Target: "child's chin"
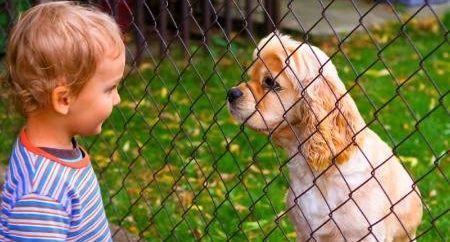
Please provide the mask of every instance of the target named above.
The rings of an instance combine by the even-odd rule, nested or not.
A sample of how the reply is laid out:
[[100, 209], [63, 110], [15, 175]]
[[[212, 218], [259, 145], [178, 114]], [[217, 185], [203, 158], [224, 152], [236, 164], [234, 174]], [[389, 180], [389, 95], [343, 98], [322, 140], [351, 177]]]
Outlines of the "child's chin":
[[99, 135], [100, 134], [102, 130], [102, 126], [101, 125], [94, 131], [93, 135]]
[[93, 129], [83, 133], [84, 134], [79, 134], [82, 136], [93, 136], [98, 135], [100, 134], [102, 130], [102, 126], [101, 125]]

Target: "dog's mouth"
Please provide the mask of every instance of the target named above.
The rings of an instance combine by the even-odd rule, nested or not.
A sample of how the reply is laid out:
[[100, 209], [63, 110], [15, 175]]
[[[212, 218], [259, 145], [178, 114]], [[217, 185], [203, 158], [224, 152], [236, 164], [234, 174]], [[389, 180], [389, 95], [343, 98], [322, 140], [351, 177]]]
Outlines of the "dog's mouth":
[[236, 103], [232, 102], [227, 102], [228, 106], [228, 109], [231, 115], [240, 122], [241, 122], [241, 115], [243, 111]]
[[253, 111], [246, 114], [248, 110], [243, 110], [240, 106], [235, 104], [236, 103], [228, 103], [228, 108], [230, 113], [238, 122], [247, 126], [251, 129], [257, 132], [265, 134], [271, 134], [269, 133], [274, 131], [272, 126], [262, 121], [262, 125], [254, 125], [251, 120], [253, 116], [258, 115], [258, 111]]

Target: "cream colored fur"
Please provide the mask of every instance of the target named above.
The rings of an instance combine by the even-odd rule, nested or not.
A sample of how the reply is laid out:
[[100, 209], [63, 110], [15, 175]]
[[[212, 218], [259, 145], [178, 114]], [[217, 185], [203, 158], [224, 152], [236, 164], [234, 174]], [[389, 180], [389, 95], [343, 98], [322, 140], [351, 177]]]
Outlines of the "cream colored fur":
[[[244, 94], [229, 105], [230, 112], [236, 119], [254, 129], [269, 135], [293, 157], [288, 164], [291, 179], [287, 199], [287, 206], [291, 220], [295, 227], [299, 241], [408, 241], [413, 240], [422, 215], [422, 206], [419, 192], [413, 185], [412, 179], [392, 152], [391, 148], [367, 127], [356, 106], [339, 77], [335, 68], [326, 54], [316, 47], [293, 40], [287, 36], [274, 33], [261, 40], [254, 54], [254, 62], [249, 71], [250, 81], [237, 86]], [[281, 86], [281, 90], [270, 90], [264, 83], [266, 78], [271, 78]]]

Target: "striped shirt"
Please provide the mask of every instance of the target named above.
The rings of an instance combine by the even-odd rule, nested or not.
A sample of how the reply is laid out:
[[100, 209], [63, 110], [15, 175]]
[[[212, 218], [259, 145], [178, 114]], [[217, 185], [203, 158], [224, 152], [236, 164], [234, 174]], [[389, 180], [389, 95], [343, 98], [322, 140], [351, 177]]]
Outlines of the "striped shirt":
[[0, 241], [112, 241], [97, 180], [91, 165], [89, 156], [82, 150], [85, 155], [80, 161], [68, 162], [60, 159], [42, 149], [32, 146], [28, 140], [23, 129], [17, 140], [11, 155], [2, 194], [0, 221]]

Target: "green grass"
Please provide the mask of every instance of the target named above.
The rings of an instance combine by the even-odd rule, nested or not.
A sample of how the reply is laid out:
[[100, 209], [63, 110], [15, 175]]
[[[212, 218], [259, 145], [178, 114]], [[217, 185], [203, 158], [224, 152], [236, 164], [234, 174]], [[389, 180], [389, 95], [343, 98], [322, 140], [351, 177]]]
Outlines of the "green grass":
[[[254, 43], [245, 39], [236, 39], [228, 49], [222, 38], [214, 37], [208, 51], [194, 43], [190, 48], [193, 57], [187, 62], [175, 45], [164, 60], [149, 60], [127, 76], [121, 87], [122, 102], [104, 126], [103, 134], [95, 138], [83, 138], [85, 146], [89, 148], [101, 185], [108, 217], [110, 221], [150, 240], [160, 239], [190, 241], [200, 238], [216, 241], [260, 241], [264, 238], [270, 241], [295, 240], [295, 233], [285, 213], [285, 196], [288, 186], [288, 175], [285, 165], [287, 161], [284, 152], [273, 145], [268, 138], [239, 125], [228, 114], [225, 97], [228, 89], [246, 78], [243, 67], [250, 64]], [[450, 48], [444, 37], [444, 30], [433, 22], [412, 22], [404, 30], [404, 34], [397, 37], [399, 25], [388, 25], [370, 33], [378, 45], [378, 49], [367, 34], [355, 34], [344, 42], [339, 53], [333, 57], [333, 61], [367, 123], [393, 148], [417, 182], [425, 204], [423, 220], [418, 232], [419, 241], [449, 241], [450, 218], [448, 212], [450, 205], [448, 182], [449, 171], [448, 144], [450, 125], [448, 121], [450, 61]], [[4, 101], [0, 105], [2, 129], [0, 136], [1, 160], [7, 160], [13, 137], [20, 126], [16, 114], [6, 112], [8, 105]], [[312, 40], [330, 55], [336, 51], [336, 39]], [[444, 23], [449, 29], [449, 14]]]

